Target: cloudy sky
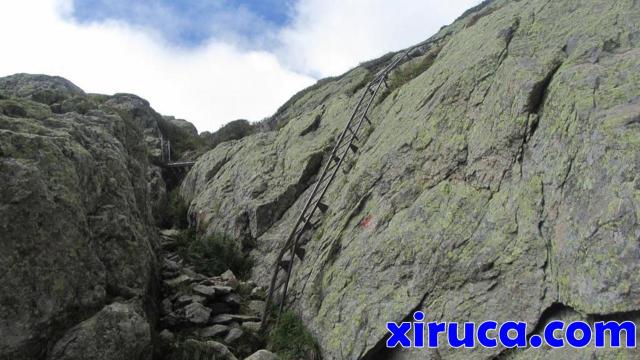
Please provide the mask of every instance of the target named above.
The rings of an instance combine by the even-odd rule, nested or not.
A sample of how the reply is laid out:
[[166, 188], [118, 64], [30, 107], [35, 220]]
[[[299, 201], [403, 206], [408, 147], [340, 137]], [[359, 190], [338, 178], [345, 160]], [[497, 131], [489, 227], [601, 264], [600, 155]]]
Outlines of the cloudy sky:
[[134, 93], [147, 99], [158, 112], [192, 121], [200, 131], [216, 129], [228, 121], [240, 118], [256, 121], [270, 115], [293, 94], [323, 77], [341, 74], [360, 62], [421, 42], [480, 0], [144, 0], [22, 0], [18, 1], [0, 1], [0, 31], [3, 47], [0, 57], [0, 76], [21, 72], [64, 76], [88, 92], [111, 94], [118, 92]]

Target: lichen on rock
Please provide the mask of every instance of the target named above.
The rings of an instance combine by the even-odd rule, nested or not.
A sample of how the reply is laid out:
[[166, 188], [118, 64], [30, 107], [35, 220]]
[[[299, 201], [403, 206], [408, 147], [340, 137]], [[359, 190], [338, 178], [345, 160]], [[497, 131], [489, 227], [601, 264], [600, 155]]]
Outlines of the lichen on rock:
[[[637, 250], [637, 180], [639, 71], [640, 7], [633, 1], [610, 2], [600, 1], [567, 2], [495, 0], [486, 3], [437, 33], [424, 47], [424, 54], [437, 48], [435, 58], [407, 76], [375, 107], [370, 116], [376, 125], [359, 145], [359, 151], [326, 194], [330, 209], [306, 246], [305, 261], [296, 265], [290, 299], [319, 342], [326, 358], [373, 356], [376, 346], [385, 335], [384, 321], [399, 321], [416, 309], [424, 310], [431, 321], [525, 320], [533, 330], [546, 310], [557, 302], [573, 309], [583, 317], [638, 313], [639, 256]], [[205, 231], [234, 227], [240, 214], [246, 214], [254, 243], [254, 280], [266, 286], [275, 256], [297, 218], [314, 179], [298, 180], [312, 156], [330, 148], [337, 132], [344, 126], [363, 87], [357, 85], [370, 71], [363, 66], [300, 93], [278, 113], [279, 131], [250, 136], [205, 155], [181, 190], [192, 202], [191, 212]], [[468, 351], [440, 350], [438, 355], [426, 352], [408, 354], [406, 358], [470, 359], [498, 356], [504, 349], [476, 349]], [[268, 212], [277, 209], [276, 216], [266, 217], [261, 213], [266, 200]], [[634, 356], [636, 350], [617, 350], [620, 356]], [[291, 183], [298, 187], [292, 197], [286, 194]], [[514, 352], [508, 356], [527, 358], [532, 354]], [[279, 208], [269, 199], [287, 199]], [[322, 120], [314, 124], [321, 110]]]
[[[93, 332], [109, 331], [106, 324], [93, 326], [90, 319], [105, 311], [118, 319], [119, 310], [109, 305], [116, 297], [136, 304], [134, 323], [150, 332], [148, 314], [141, 308], [152, 299], [157, 275], [154, 249], [158, 246], [154, 215], [154, 193], [164, 191], [164, 183], [149, 154], [155, 140], [141, 141], [147, 133], [148, 139], [155, 131], [153, 120], [157, 114], [141, 99], [131, 96], [100, 97], [87, 95], [68, 81], [53, 77], [21, 74], [0, 79], [4, 99], [0, 101], [0, 206], [0, 267], [3, 278], [0, 287], [0, 354], [15, 359], [30, 359], [54, 356], [50, 351], [55, 342], [73, 332], [80, 331], [84, 340], [93, 341], [93, 345], [77, 343], [74, 347], [95, 346], [110, 353], [105, 347], [118, 345], [119, 340], [93, 338]], [[149, 345], [150, 337], [136, 339], [135, 351]], [[65, 105], [72, 99], [80, 99], [81, 109]], [[60, 348], [56, 356], [72, 356], [67, 358], [81, 358], [79, 354], [68, 355]], [[74, 326], [83, 321], [80, 329], [72, 330]]]

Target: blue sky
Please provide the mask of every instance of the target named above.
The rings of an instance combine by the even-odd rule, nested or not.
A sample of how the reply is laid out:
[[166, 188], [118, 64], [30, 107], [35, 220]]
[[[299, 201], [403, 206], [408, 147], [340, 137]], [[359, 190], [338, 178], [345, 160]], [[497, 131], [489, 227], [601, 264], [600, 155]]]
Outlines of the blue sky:
[[201, 45], [216, 37], [238, 36], [256, 46], [262, 45], [269, 33], [284, 27], [290, 23], [294, 15], [294, 0], [202, 0], [186, 1], [158, 0], [136, 1], [114, 0], [76, 0], [73, 5], [72, 17], [80, 23], [102, 22], [109, 20], [123, 21], [133, 25], [147, 27], [157, 32], [166, 40], [175, 45], [192, 47]]
[[201, 131], [215, 130], [227, 122], [241, 118], [257, 121], [271, 115], [295, 93], [324, 77], [342, 74], [360, 63], [423, 41], [481, 0], [164, 0], [22, 0], [18, 1], [0, 1], [0, 34], [12, 34], [3, 38], [3, 48], [12, 50], [0, 55], [0, 76], [23, 72], [63, 76], [88, 92], [108, 94], [123, 92], [136, 94], [148, 100], [157, 112], [189, 120]]

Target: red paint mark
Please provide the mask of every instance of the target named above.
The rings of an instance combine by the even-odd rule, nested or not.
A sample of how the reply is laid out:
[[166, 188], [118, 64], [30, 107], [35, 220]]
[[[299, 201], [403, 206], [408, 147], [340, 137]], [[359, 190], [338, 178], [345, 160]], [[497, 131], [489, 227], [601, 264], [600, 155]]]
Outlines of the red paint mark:
[[369, 214], [360, 221], [359, 226], [364, 229], [366, 229], [370, 226], [373, 219], [373, 216]]

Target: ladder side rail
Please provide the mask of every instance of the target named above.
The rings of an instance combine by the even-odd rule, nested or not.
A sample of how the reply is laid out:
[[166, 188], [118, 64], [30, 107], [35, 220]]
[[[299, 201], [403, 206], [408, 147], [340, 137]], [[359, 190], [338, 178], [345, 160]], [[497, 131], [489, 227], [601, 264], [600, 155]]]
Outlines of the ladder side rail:
[[[374, 86], [372, 82], [366, 91], [368, 91], [372, 86], [375, 87], [371, 97], [366, 105], [364, 113], [362, 114], [357, 122], [356, 129], [352, 132], [348, 143], [351, 144], [355, 141], [356, 135], [359, 131], [370, 108], [374, 101], [382, 83], [382, 79], [379, 79]], [[282, 313], [286, 300], [286, 295], [295, 257], [295, 253], [297, 249], [300, 236], [302, 235], [302, 231], [295, 236], [292, 250], [291, 248], [291, 258], [289, 263], [282, 297], [280, 305], [280, 314]], [[319, 198], [320, 201], [324, 196], [330, 185], [335, 178], [349, 150], [348, 146], [339, 157], [338, 165], [335, 167], [331, 175], [330, 180], [323, 189]], [[312, 208], [311, 213], [307, 216], [303, 230], [311, 220], [311, 218], [317, 208], [317, 202]]]
[[[266, 327], [266, 322], [273, 297], [278, 276], [280, 272], [280, 263], [285, 254], [291, 250], [291, 259], [288, 266], [287, 277], [284, 284], [285, 287], [281, 304], [280, 313], [283, 307], [293, 264], [295, 260], [295, 252], [297, 249], [299, 239], [304, 229], [310, 221], [323, 197], [336, 175], [349, 149], [345, 147], [345, 152], [340, 156], [337, 165], [329, 170], [332, 165], [332, 159], [336, 156], [339, 151], [340, 147], [344, 145], [343, 141], [364, 101], [371, 89], [375, 85], [375, 89], [371, 98], [368, 103], [364, 112], [358, 122], [356, 131], [352, 133], [350, 141], [347, 144], [351, 145], [356, 138], [356, 134], [365, 119], [370, 108], [381, 86], [387, 75], [417, 47], [408, 50], [401, 56], [388, 65], [374, 81], [370, 82], [360, 98], [358, 103], [332, 151], [331, 156], [324, 168], [320, 178], [316, 183], [313, 190], [306, 203], [292, 231], [276, 259], [274, 275], [272, 277], [270, 286], [263, 313], [261, 326], [263, 331]], [[312, 201], [318, 191], [319, 186], [326, 178], [326, 173], [331, 173], [329, 180], [320, 193], [320, 195], [313, 205], [309, 215], [305, 217], [307, 210], [311, 207]], [[298, 227], [302, 222], [304, 224], [300, 232]]]
[[404, 60], [405, 57], [409, 57], [410, 54], [421, 45], [418, 45], [408, 49], [399, 57], [393, 61], [383, 69], [380, 73], [380, 74], [376, 80], [380, 80], [379, 78], [385, 76], [399, 65], [400, 62]]
[[[331, 172], [327, 170], [331, 167], [332, 162], [331, 161], [337, 154], [337, 150], [345, 138], [348, 131], [354, 120], [359, 109], [364, 101], [366, 95], [366, 91], [361, 97], [358, 103], [347, 124], [340, 135], [338, 140], [336, 144], [333, 148], [329, 160], [325, 165], [320, 178], [316, 183], [311, 194], [307, 200], [304, 208], [300, 215], [296, 225], [297, 225], [306, 217], [304, 216], [309, 208], [312, 202], [311, 201], [318, 191], [320, 183], [323, 182], [329, 172]], [[295, 227], [294, 230], [289, 237], [288, 243], [292, 237], [295, 233]], [[333, 176], [331, 177], [327, 185], [331, 184]], [[367, 90], [371, 87], [370, 83], [366, 90]], [[309, 219], [310, 219], [310, 215], [305, 218]], [[337, 167], [339, 167], [341, 162], [339, 162]]]
[[[279, 264], [283, 257], [286, 253], [291, 241], [298, 229], [298, 225], [301, 223], [313, 197], [314, 197], [320, 184], [327, 173], [327, 169], [331, 166], [331, 159], [336, 155], [336, 151], [345, 137], [345, 136], [366, 96], [367, 92], [371, 86], [370, 82], [366, 90], [360, 98], [347, 124], [340, 135], [338, 140], [332, 151], [331, 156], [327, 162], [321, 175], [321, 179], [316, 183], [312, 192], [307, 201], [303, 210], [299, 216], [297, 221], [284, 246], [277, 257], [275, 263], [275, 270], [271, 280], [270, 286], [265, 305], [265, 309], [263, 312], [262, 323], [261, 325], [263, 329], [266, 327], [266, 321], [268, 316], [269, 308], [273, 299], [275, 284], [280, 271], [280, 267]], [[332, 179], [330, 179], [327, 185], [331, 183]]]

